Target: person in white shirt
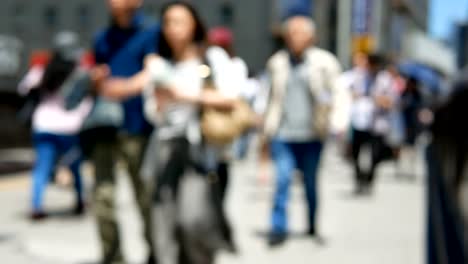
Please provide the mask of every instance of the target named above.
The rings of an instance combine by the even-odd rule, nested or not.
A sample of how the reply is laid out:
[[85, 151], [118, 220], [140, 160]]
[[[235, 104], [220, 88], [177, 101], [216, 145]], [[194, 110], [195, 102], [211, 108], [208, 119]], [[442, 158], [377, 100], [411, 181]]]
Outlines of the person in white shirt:
[[[371, 62], [369, 60], [369, 55], [362, 53], [356, 53], [353, 58], [354, 68], [344, 74], [342, 78], [347, 80], [343, 82], [351, 91], [353, 99], [351, 110], [351, 135], [350, 133], [352, 159], [355, 172], [355, 195], [363, 194], [366, 188], [367, 177], [367, 171], [363, 168], [360, 161], [366, 147], [371, 150], [373, 138], [373, 129], [375, 110], [375, 105], [373, 97], [373, 89], [376, 76], [376, 72], [372, 68]], [[371, 157], [370, 150], [366, 156]]]
[[[218, 226], [207, 221], [206, 205], [198, 203], [201, 198], [196, 195], [197, 191], [192, 188], [190, 194], [184, 192], [184, 179], [205, 177], [216, 169], [218, 159], [221, 152], [216, 148], [203, 142], [200, 124], [200, 114], [203, 107], [231, 110], [235, 105], [238, 93], [227, 80], [225, 73], [229, 73], [229, 68], [223, 69], [229, 65], [229, 56], [220, 48], [206, 48], [206, 31], [195, 9], [188, 3], [179, 1], [167, 4], [163, 7], [161, 28], [158, 54], [148, 56], [145, 61], [146, 68], [129, 81], [144, 86], [144, 110], [147, 120], [155, 126], [141, 170], [142, 178], [157, 178], [154, 194], [154, 219], [156, 248], [158, 263], [208, 264], [213, 263], [217, 249], [233, 250], [229, 242], [212, 234], [217, 233]], [[206, 79], [212, 75], [216, 89], [211, 90], [204, 89]], [[200, 236], [201, 230], [206, 230], [205, 236]], [[182, 207], [187, 204], [193, 204], [190, 208]], [[208, 241], [211, 237], [218, 242]], [[225, 235], [221, 229], [218, 234]]]

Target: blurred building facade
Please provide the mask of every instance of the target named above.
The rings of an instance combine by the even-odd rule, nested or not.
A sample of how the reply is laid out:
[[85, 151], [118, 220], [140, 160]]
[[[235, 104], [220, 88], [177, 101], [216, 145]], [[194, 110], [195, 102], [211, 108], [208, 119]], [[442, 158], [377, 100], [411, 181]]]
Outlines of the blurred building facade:
[[[396, 57], [401, 56], [404, 52], [404, 42], [409, 33], [413, 31], [417, 31], [426, 34], [430, 0], [395, 0], [391, 1], [383, 0], [335, 0], [331, 2], [328, 12], [332, 18], [336, 13], [337, 25], [337, 31], [333, 32], [329, 32], [326, 34], [336, 34], [337, 53], [343, 64], [349, 66], [351, 56], [354, 51], [376, 52], [383, 53]], [[327, 39], [333, 39], [333, 37], [328, 36]], [[325, 0], [316, 1], [330, 2]], [[336, 8], [333, 6], [335, 1]]]
[[[11, 38], [15, 38], [21, 45], [20, 60], [21, 66], [14, 75], [8, 76], [2, 76], [0, 83], [0, 90], [14, 89], [12, 86], [25, 71], [29, 64], [30, 57], [33, 51], [48, 50], [51, 45], [52, 38], [56, 32], [64, 30], [71, 30], [80, 34], [84, 45], [89, 45], [90, 42], [97, 29], [106, 23], [109, 19], [105, 8], [105, 1], [79, 0], [69, 0], [65, 1], [49, 0], [2, 0], [2, 8], [0, 8], [0, 35]], [[0, 61], [0, 64], [9, 62], [4, 62]]]
[[[404, 53], [404, 39], [409, 31], [426, 32], [429, 0], [263, 0], [247, 1], [225, 0], [191, 0], [200, 11], [208, 26], [224, 25], [232, 28], [235, 34], [235, 45], [238, 55], [244, 58], [253, 71], [261, 70], [266, 60], [280, 44], [272, 40], [278, 39], [282, 18], [290, 9], [309, 9], [317, 24], [318, 33], [318, 45], [338, 54], [341, 62], [348, 67], [353, 50], [362, 49], [371, 52], [383, 52], [397, 54]], [[0, 35], [14, 36], [23, 43], [23, 66], [27, 65], [27, 59], [32, 50], [40, 50], [49, 48], [53, 34], [61, 30], [72, 30], [81, 34], [83, 43], [90, 44], [96, 31], [110, 20], [106, 7], [106, 1], [80, 0], [59, 1], [55, 0], [2, 0], [2, 7], [0, 11]], [[157, 21], [161, 6], [171, 0], [145, 0], [143, 11]]]
[[457, 67], [461, 69], [468, 66], [468, 22], [464, 22], [466, 23], [461, 23], [456, 26], [456, 43], [457, 63]]
[[[232, 29], [235, 37], [234, 44], [237, 55], [245, 59], [251, 70], [255, 72], [260, 70], [264, 67], [264, 63], [271, 54], [274, 47], [274, 43], [272, 43], [271, 24], [272, 9], [275, 5], [274, 1], [270, 0], [240, 1], [238, 0], [192, 0], [191, 2], [196, 6], [208, 27], [219, 26], [226, 26]], [[146, 0], [144, 6], [147, 13], [157, 17], [161, 6], [165, 3], [170, 2], [170, 0]]]
[[[53, 35], [57, 32], [63, 30], [71, 30], [80, 34], [83, 42], [89, 47], [95, 33], [110, 20], [106, 6], [106, 1], [78, 0], [59, 1], [55, 0], [3, 0], [0, 12], [0, 35], [15, 37], [23, 44], [22, 56], [22, 72], [26, 68], [28, 59], [32, 51], [41, 50], [47, 50], [50, 46]], [[261, 69], [272, 49], [270, 24], [272, 1], [268, 0], [245, 1], [225, 0], [193, 0], [193, 4], [197, 7], [208, 26], [224, 25], [232, 28], [236, 36], [235, 43], [238, 54], [247, 60], [248, 65], [255, 70]], [[142, 11], [157, 22], [161, 6], [169, 0], [145, 0]]]

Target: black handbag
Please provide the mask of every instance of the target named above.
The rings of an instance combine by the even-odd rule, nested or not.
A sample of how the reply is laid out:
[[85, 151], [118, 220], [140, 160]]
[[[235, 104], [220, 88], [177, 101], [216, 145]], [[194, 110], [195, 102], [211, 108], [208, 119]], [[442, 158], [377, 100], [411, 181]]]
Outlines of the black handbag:
[[20, 109], [17, 114], [17, 118], [22, 125], [26, 126], [31, 127], [33, 114], [39, 104], [39, 103], [41, 99], [41, 93], [40, 89], [34, 88], [36, 89], [31, 89], [26, 98], [24, 103]]

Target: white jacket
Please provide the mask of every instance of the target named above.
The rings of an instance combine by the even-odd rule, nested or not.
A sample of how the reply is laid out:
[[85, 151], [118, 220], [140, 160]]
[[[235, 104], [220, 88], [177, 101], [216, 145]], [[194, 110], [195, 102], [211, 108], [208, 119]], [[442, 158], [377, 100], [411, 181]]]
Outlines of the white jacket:
[[[326, 138], [330, 129], [334, 132], [340, 132], [346, 130], [348, 118], [342, 118], [348, 114], [340, 108], [344, 99], [348, 100], [346, 89], [341, 89], [338, 81], [341, 73], [341, 67], [336, 57], [329, 52], [319, 48], [313, 47], [306, 51], [305, 58], [305, 62], [309, 68], [309, 87], [315, 104], [313, 113], [311, 110], [311, 116], [314, 120], [314, 130], [322, 141]], [[280, 123], [283, 109], [282, 105], [284, 98], [290, 71], [290, 61], [288, 52], [283, 49], [272, 56], [267, 65], [267, 70], [271, 80], [271, 86], [267, 109], [265, 115], [264, 133], [268, 137], [273, 137], [276, 133]]]

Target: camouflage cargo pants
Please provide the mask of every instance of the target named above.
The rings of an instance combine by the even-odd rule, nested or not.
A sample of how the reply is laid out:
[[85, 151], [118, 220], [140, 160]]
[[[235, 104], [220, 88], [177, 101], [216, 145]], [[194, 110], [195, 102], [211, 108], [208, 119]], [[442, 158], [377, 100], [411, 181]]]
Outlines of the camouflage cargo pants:
[[96, 143], [93, 149], [91, 156], [95, 169], [94, 210], [97, 220], [99, 236], [101, 241], [104, 264], [124, 263], [121, 248], [115, 202], [116, 194], [116, 179], [115, 166], [120, 158], [124, 161], [131, 180], [131, 186], [135, 195], [136, 201], [143, 220], [144, 235], [148, 245], [148, 248], [151, 252], [153, 248], [151, 224], [151, 183], [145, 183], [140, 175], [140, 169], [145, 148], [147, 144], [147, 138], [138, 136], [120, 136], [115, 140], [101, 141]]

